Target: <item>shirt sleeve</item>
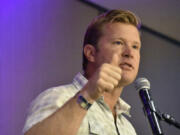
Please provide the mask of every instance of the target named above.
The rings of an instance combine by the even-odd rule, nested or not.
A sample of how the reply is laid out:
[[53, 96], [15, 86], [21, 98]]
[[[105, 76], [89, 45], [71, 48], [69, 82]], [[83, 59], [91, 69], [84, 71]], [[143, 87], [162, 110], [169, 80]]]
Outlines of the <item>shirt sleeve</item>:
[[28, 115], [26, 120], [25, 125], [23, 129], [23, 134], [31, 128], [31, 127], [39, 122], [40, 122], [48, 117], [52, 114], [66, 102], [75, 94], [73, 91], [68, 90], [69, 88], [68, 86], [64, 86], [62, 87], [55, 87], [47, 90], [43, 92], [32, 102], [28, 111]]

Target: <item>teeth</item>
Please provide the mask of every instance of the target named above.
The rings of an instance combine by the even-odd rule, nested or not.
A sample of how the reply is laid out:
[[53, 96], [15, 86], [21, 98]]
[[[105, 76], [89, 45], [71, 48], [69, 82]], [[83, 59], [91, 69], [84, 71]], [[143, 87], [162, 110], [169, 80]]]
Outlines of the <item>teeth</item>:
[[130, 67], [131, 67], [131, 65], [127, 63], [124, 64], [127, 65]]
[[128, 67], [132, 67], [132, 65], [127, 63], [123, 63], [122, 65], [127, 65]]
[[132, 68], [132, 65], [128, 63], [123, 63], [120, 65], [125, 65], [131, 68]]

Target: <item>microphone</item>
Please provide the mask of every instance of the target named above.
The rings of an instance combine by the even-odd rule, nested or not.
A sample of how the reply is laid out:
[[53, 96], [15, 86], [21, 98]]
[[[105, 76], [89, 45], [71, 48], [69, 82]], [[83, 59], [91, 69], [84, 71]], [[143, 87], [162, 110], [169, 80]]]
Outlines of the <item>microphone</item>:
[[157, 114], [157, 113], [153, 100], [151, 96], [150, 89], [150, 82], [145, 78], [138, 78], [135, 82], [135, 87], [138, 92], [139, 92], [139, 96], [143, 104], [143, 107], [145, 115], [148, 119], [150, 125], [153, 133], [153, 135], [163, 135], [163, 134], [159, 121]]

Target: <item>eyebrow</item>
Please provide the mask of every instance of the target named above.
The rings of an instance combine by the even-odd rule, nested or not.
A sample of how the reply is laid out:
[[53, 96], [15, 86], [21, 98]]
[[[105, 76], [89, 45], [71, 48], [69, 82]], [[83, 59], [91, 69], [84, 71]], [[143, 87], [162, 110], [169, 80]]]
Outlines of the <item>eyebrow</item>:
[[[122, 41], [127, 41], [127, 40], [121, 37], [119, 38], [113, 38], [115, 39], [124, 40]], [[138, 44], [141, 45], [141, 42], [135, 41], [133, 41], [134, 44]]]

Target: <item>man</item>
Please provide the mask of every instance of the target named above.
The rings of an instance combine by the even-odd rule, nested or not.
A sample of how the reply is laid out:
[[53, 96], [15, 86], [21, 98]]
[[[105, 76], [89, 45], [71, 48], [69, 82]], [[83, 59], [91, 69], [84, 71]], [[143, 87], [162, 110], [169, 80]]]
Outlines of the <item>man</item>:
[[112, 10], [94, 19], [88, 28], [84, 38], [83, 55], [83, 62], [84, 76], [79, 73], [74, 79], [73, 83], [68, 85], [51, 88], [42, 93], [33, 101], [24, 129], [25, 135], [121, 135], [137, 135], [133, 127], [130, 123], [122, 114], [124, 113], [128, 115], [130, 106], [120, 98], [123, 88], [133, 82], [137, 74], [139, 66], [141, 44], [139, 30], [139, 23], [135, 15], [129, 11], [119, 10]]

